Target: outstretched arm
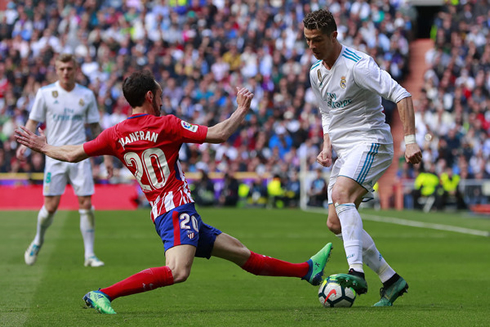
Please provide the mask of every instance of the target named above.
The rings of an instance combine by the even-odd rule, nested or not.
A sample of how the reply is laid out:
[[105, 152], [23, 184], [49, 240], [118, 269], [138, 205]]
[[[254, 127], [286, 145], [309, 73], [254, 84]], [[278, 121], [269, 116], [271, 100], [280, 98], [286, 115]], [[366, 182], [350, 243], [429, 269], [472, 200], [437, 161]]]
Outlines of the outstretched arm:
[[[113, 165], [113, 160], [112, 156], [106, 155], [103, 156], [104, 160], [104, 164], [107, 171], [108, 178], [111, 178], [113, 175], [113, 170], [114, 172]], [[93, 138], [96, 138], [102, 131], [102, 129], [99, 123], [91, 123], [90, 126], [92, 132]]]
[[39, 136], [24, 127], [20, 126], [20, 129], [15, 130], [16, 135], [15, 136], [17, 142], [33, 150], [44, 154], [54, 159], [70, 162], [79, 162], [89, 157], [84, 150], [83, 145], [74, 145], [54, 146], [47, 144], [45, 135], [41, 128], [38, 129], [40, 135]]
[[237, 95], [237, 102], [238, 106], [234, 113], [227, 119], [209, 128], [206, 137], [205, 142], [212, 143], [222, 143], [226, 141], [233, 133], [238, 127], [244, 119], [250, 108], [251, 101], [253, 97], [253, 93], [246, 89], [237, 87], [238, 92]]
[[421, 162], [422, 156], [421, 150], [415, 140], [415, 125], [414, 110], [413, 106], [412, 97], [407, 97], [400, 100], [397, 104], [397, 108], [402, 122], [405, 138], [405, 143], [406, 147], [405, 152], [405, 158], [407, 163], [417, 164]]

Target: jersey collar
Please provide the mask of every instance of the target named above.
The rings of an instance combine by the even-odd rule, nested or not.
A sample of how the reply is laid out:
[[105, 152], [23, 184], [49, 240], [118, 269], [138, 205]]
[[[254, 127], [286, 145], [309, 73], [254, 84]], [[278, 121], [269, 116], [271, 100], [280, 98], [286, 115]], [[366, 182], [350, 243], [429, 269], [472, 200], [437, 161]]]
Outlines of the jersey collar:
[[133, 115], [129, 117], [127, 118], [129, 119], [137, 118], [140, 117], [149, 115], [147, 114], [135, 114], [137, 115]]

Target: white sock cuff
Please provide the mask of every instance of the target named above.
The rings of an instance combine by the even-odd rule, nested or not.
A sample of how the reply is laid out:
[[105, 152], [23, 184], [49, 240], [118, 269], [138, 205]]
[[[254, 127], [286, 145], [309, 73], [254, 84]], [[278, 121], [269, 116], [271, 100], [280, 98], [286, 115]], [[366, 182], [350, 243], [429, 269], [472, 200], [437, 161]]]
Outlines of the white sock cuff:
[[356, 246], [362, 246], [362, 241], [360, 240], [354, 239], [350, 239], [352, 240], [344, 240], [344, 247], [354, 246], [358, 247]]
[[47, 218], [51, 216], [54, 216], [55, 213], [51, 214], [48, 212], [44, 205], [43, 205], [39, 212], [39, 216], [45, 218]]
[[335, 203], [335, 209], [337, 213], [338, 217], [342, 212], [353, 209], [354, 209], [355, 211], [356, 207], [354, 203], [345, 203], [343, 204]]
[[340, 234], [335, 234], [335, 236], [341, 240], [343, 240], [342, 233], [338, 233]]
[[91, 209], [79, 209], [79, 211], [80, 215], [87, 214], [92, 214], [93, 216], [94, 211], [94, 207], [91, 207]]

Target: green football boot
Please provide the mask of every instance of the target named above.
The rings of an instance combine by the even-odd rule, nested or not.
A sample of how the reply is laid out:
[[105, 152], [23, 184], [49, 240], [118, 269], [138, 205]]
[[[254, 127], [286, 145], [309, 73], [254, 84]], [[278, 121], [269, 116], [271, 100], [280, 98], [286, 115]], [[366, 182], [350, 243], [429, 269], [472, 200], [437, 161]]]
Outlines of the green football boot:
[[328, 243], [316, 254], [307, 261], [309, 265], [309, 271], [302, 279], [307, 281], [311, 284], [315, 286], [319, 285], [323, 282], [323, 277], [324, 269], [329, 259], [331, 252], [333, 248], [332, 243]]
[[382, 287], [380, 290], [380, 294], [381, 298], [378, 302], [373, 305], [378, 307], [383, 306], [392, 306], [396, 299], [408, 290], [408, 285], [406, 281], [401, 277], [390, 286], [386, 288]]
[[334, 275], [340, 285], [344, 287], [349, 287], [353, 288], [358, 295], [367, 293], [368, 287], [367, 283], [364, 277], [364, 274], [350, 269], [348, 274], [341, 273]]
[[111, 306], [111, 302], [108, 296], [102, 292], [98, 291], [91, 291], [84, 296], [83, 299], [88, 307], [96, 309], [99, 313], [108, 314], [116, 314], [116, 313]]

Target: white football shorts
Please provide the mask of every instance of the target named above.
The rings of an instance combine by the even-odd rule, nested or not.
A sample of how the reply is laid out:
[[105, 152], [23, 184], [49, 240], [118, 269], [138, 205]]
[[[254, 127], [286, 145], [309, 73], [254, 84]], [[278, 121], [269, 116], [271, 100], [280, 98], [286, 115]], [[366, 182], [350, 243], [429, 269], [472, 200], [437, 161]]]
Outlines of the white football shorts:
[[59, 161], [48, 157], [46, 157], [46, 162], [44, 174], [43, 189], [43, 196], [53, 196], [62, 195], [68, 182], [72, 185], [75, 195], [80, 196], [88, 196], [94, 194], [94, 184], [90, 160], [86, 160], [76, 163], [71, 163]]
[[369, 192], [363, 196], [363, 201], [368, 201], [374, 198], [373, 191], [373, 187], [379, 179], [386, 171], [391, 164], [394, 156], [393, 144], [365, 143], [360, 143], [354, 146], [348, 151], [343, 151], [338, 157], [331, 170], [328, 188], [328, 205], [333, 203], [331, 195], [338, 176], [342, 176], [350, 178], [357, 182]]

